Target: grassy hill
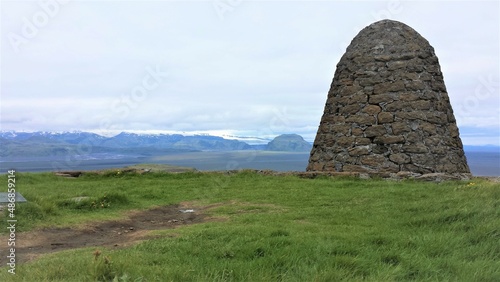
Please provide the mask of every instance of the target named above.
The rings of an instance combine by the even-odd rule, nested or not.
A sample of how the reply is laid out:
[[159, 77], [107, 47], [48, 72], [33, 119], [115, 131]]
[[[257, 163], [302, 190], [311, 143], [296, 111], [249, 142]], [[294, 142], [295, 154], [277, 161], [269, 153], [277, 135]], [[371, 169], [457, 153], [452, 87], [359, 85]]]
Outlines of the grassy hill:
[[[480, 179], [464, 182], [427, 183], [414, 181], [363, 180], [350, 178], [332, 178], [302, 179], [295, 176], [274, 176], [245, 171], [237, 173], [204, 173], [196, 172], [176, 173], [154, 172], [139, 175], [111, 169], [103, 174], [88, 173], [76, 178], [64, 178], [46, 174], [17, 174], [17, 189], [29, 202], [17, 206], [18, 236], [37, 231], [41, 233], [53, 228], [84, 230], [96, 222], [117, 221], [135, 212], [177, 204], [192, 207], [204, 215], [201, 222], [151, 231], [149, 239], [135, 244], [105, 247], [87, 247], [46, 254], [26, 263], [18, 262], [15, 275], [7, 274], [7, 267], [0, 268], [0, 281], [173, 281], [432, 281], [500, 281], [500, 183]], [[7, 236], [6, 229], [2, 228], [2, 240]], [[0, 181], [7, 184], [7, 177], [3, 174]], [[7, 227], [5, 211], [1, 221]], [[19, 249], [24, 242], [18, 241]]]

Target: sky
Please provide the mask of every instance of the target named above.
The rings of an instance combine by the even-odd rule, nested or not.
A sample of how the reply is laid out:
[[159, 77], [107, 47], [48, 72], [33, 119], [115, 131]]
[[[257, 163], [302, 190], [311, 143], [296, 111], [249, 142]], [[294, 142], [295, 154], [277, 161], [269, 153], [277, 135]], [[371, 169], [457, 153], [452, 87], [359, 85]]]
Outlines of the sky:
[[191, 1], [2, 1], [0, 5], [1, 24], [0, 63], [0, 131], [89, 131], [108, 136], [124, 131], [142, 133], [204, 133], [218, 135], [272, 137], [285, 133], [298, 133], [310, 142], [314, 140], [336, 65], [351, 41], [362, 28], [381, 19], [394, 19], [408, 24], [430, 42], [438, 56], [463, 143], [467, 145], [500, 145], [499, 52], [500, 4], [496, 1], [259, 1], [233, 0]]

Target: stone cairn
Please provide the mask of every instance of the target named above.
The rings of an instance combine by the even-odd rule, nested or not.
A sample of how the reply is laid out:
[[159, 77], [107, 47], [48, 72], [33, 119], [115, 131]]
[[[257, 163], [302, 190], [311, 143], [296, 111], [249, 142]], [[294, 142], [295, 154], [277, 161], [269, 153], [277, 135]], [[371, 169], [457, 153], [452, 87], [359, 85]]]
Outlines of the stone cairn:
[[427, 40], [410, 27], [400, 22], [389, 20], [383, 20], [372, 24], [362, 30], [353, 40], [338, 64], [328, 96], [323, 114], [310, 156], [307, 172], [345, 172], [406, 175], [443, 174], [470, 174], [456, 122], [436, 55], [433, 48]]

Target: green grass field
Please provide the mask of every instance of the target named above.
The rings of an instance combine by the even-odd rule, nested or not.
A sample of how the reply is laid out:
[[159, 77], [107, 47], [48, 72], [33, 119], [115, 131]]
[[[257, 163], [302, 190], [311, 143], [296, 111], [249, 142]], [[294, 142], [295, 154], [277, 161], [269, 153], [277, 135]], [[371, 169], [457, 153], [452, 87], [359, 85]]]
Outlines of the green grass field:
[[[212, 218], [224, 218], [155, 232], [162, 237], [120, 249], [100, 248], [101, 256], [94, 255], [96, 248], [84, 248], [43, 255], [39, 259], [17, 266], [15, 275], [10, 274], [5, 266], [0, 267], [0, 281], [305, 281], [500, 281], [500, 184], [481, 179], [464, 182], [431, 183], [414, 181], [363, 180], [350, 178], [331, 178], [303, 179], [293, 176], [266, 176], [247, 171], [233, 174], [188, 172], [176, 174], [158, 172], [139, 175], [110, 171], [104, 175], [88, 174], [75, 179], [62, 178], [47, 173], [35, 174], [25, 173], [17, 175], [17, 189], [29, 202], [17, 206], [18, 233], [50, 226], [77, 226], [85, 223], [120, 218], [128, 210], [146, 209], [189, 201], [201, 206], [217, 204], [207, 211]], [[73, 197], [90, 197], [80, 202], [72, 201]], [[3, 174], [0, 179], [7, 187], [7, 177]], [[1, 217], [5, 227], [7, 210]], [[0, 242], [3, 251], [8, 242]], [[4, 236], [8, 230], [0, 228]]]

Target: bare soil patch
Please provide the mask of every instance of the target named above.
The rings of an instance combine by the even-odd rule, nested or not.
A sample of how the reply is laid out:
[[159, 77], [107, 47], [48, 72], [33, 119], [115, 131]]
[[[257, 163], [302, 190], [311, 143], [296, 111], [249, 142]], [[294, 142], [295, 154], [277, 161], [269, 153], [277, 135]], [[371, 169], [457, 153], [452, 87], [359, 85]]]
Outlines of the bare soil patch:
[[[170, 229], [185, 225], [200, 223], [211, 219], [202, 212], [210, 207], [199, 208], [190, 206], [188, 202], [182, 204], [165, 206], [142, 211], [130, 211], [125, 219], [100, 222], [93, 224], [87, 224], [73, 228], [45, 228], [27, 232], [20, 232], [16, 234], [16, 263], [23, 263], [35, 259], [40, 255], [54, 252], [85, 247], [111, 247], [115, 248], [124, 247], [145, 240], [155, 238], [150, 232], [154, 230]], [[4, 265], [8, 262], [6, 256], [0, 256], [0, 265]], [[3, 234], [0, 238], [0, 242], [7, 242], [8, 236]]]

